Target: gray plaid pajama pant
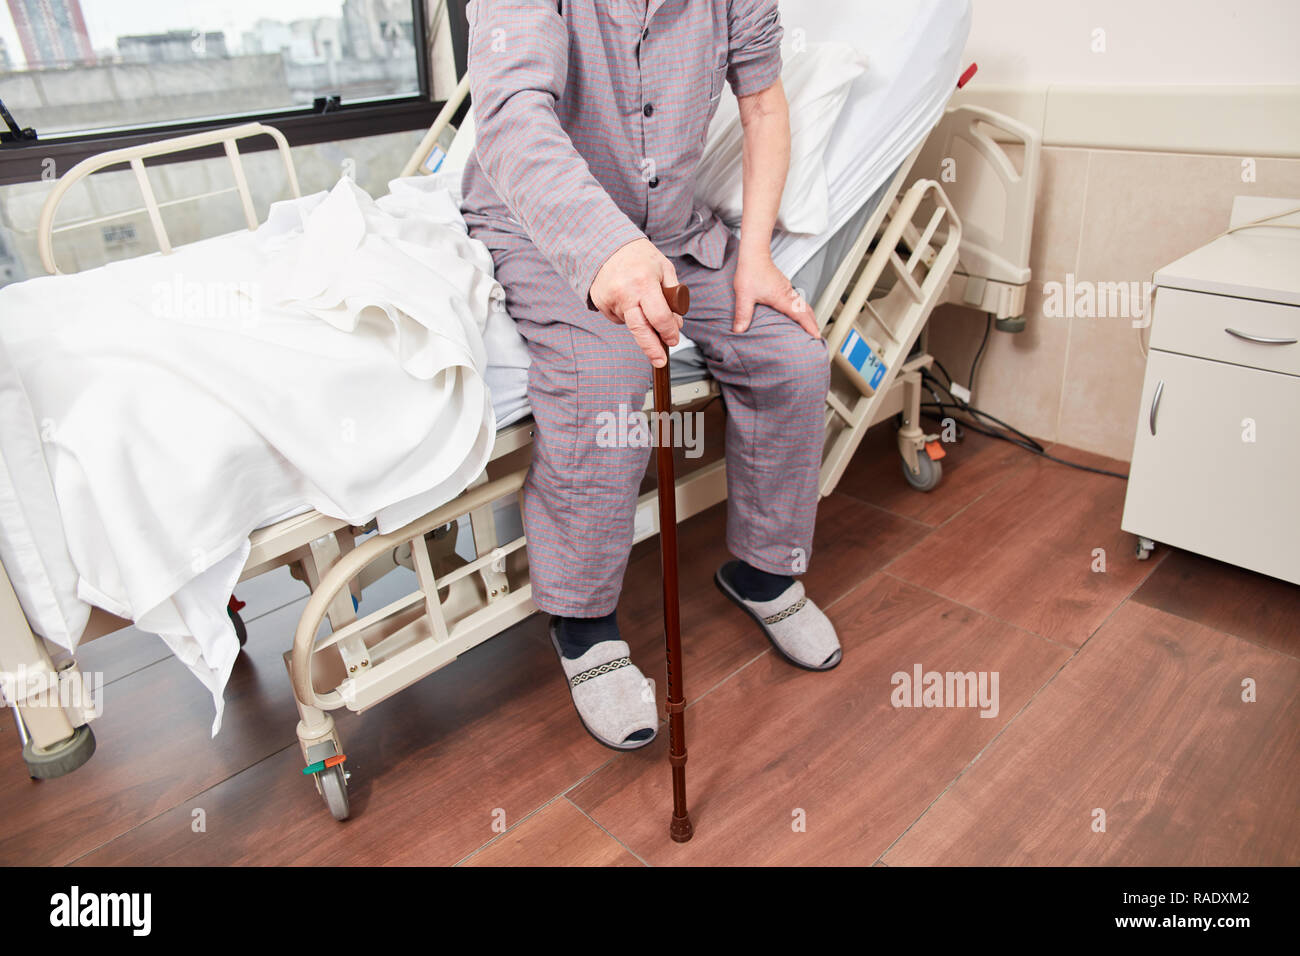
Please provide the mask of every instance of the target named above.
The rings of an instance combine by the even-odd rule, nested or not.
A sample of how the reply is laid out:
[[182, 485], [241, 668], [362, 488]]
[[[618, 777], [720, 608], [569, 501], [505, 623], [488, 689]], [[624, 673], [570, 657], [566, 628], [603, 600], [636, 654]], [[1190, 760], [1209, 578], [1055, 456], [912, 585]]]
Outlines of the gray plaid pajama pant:
[[[532, 465], [524, 486], [523, 509], [534, 601], [546, 612], [575, 617], [601, 616], [615, 609], [633, 539], [636, 500], [652, 449], [597, 440], [601, 426], [622, 409], [640, 410], [651, 385], [652, 367], [625, 328], [586, 308], [530, 242], [506, 242], [480, 235], [491, 248], [506, 295], [506, 306], [526, 341], [532, 362], [528, 388], [535, 421]], [[692, 302], [683, 332], [697, 343], [726, 403], [727, 545], [732, 554], [758, 568], [781, 575], [801, 572], [811, 554], [829, 375], [827, 348], [782, 314], [760, 305], [747, 332], [733, 333], [735, 241], [731, 241], [722, 269], [709, 269], [683, 257], [673, 259], [679, 280], [690, 287]], [[722, 441], [722, 436], [705, 432], [703, 442]]]

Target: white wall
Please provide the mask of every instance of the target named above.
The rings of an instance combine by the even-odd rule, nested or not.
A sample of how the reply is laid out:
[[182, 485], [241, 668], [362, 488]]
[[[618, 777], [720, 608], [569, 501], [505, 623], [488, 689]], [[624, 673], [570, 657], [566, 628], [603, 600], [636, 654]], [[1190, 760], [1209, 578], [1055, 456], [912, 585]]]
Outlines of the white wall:
[[[979, 63], [981, 82], [1000, 85], [1187, 84], [1195, 85], [1300, 84], [1300, 0], [973, 0], [973, 25], [966, 58]], [[1094, 29], [1105, 30], [1106, 53], [1093, 53]]]

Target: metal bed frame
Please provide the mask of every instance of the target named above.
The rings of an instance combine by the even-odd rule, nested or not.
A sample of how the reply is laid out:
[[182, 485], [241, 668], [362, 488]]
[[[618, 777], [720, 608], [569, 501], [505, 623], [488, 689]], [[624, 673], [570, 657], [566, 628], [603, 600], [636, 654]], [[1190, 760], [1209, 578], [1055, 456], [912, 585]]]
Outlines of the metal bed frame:
[[[241, 581], [286, 565], [311, 591], [285, 659], [299, 711], [297, 733], [305, 762], [333, 817], [342, 820], [350, 814], [342, 743], [331, 712], [340, 708], [361, 712], [454, 661], [459, 655], [533, 614], [525, 536], [499, 540], [495, 506], [518, 497], [526, 472], [532, 425], [527, 420], [500, 430], [488, 467], [461, 496], [392, 533], [380, 534], [313, 511], [256, 530]], [[1024, 305], [1030, 231], [1038, 179], [1039, 139], [1031, 130], [988, 110], [950, 108], [927, 141], [904, 162], [814, 306], [833, 364], [819, 492], [831, 494], [871, 423], [901, 415], [898, 440], [905, 476], [923, 491], [937, 483], [942, 469], [929, 455], [920, 417], [921, 372], [934, 362], [924, 348], [924, 327], [934, 307], [949, 301], [990, 312], [1013, 327]], [[89, 724], [95, 711], [77, 691], [86, 684], [73, 655], [32, 633], [6, 573], [0, 575], [0, 672], [28, 674], [28, 687], [11, 694], [32, 776], [59, 776], [86, 762], [95, 747]], [[76, 165], [58, 181], [43, 207], [39, 228], [40, 255], [47, 270], [56, 274], [53, 235], [86, 223], [54, 226], [59, 203], [72, 187], [94, 172], [125, 163], [133, 169], [144, 203], [148, 215], [162, 255], [172, 250], [144, 164], [146, 159], [220, 143], [232, 165], [237, 192], [250, 230], [258, 226], [238, 147], [239, 140], [267, 134], [275, 139], [294, 197], [300, 194], [288, 143], [276, 129], [256, 123], [99, 154]], [[965, 222], [937, 181], [909, 178], [923, 148], [945, 157], [959, 137], [984, 158], [1006, 195], [1001, 222]], [[686, 520], [726, 498], [725, 462], [719, 460], [677, 480], [677, 519]], [[358, 617], [353, 598], [400, 564], [414, 571], [417, 589], [377, 611]], [[468, 82], [463, 80], [407, 163], [404, 176], [418, 172], [468, 95]], [[873, 343], [888, 370], [874, 387], [840, 350], [851, 331]], [[718, 395], [717, 384], [707, 379], [673, 387], [674, 405], [688, 409]], [[638, 499], [635, 541], [659, 533], [654, 491]], [[131, 624], [95, 608], [81, 642]], [[472, 559], [456, 553], [459, 533], [466, 525], [472, 538]], [[1002, 146], [1009, 139], [1025, 148], [1019, 172]]]

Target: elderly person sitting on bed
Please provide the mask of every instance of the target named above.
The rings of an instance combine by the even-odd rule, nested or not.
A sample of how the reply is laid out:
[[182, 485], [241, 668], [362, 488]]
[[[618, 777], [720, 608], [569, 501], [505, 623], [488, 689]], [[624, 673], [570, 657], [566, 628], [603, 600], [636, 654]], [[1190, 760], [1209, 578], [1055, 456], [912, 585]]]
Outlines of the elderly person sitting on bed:
[[[775, 0], [476, 0], [470, 6], [469, 72], [477, 132], [476, 149], [465, 170], [463, 211], [472, 234], [491, 250], [506, 301], [531, 354], [529, 394], [536, 422], [533, 463], [524, 488], [523, 509], [534, 601], [553, 616], [550, 631], [583, 725], [602, 743], [621, 750], [643, 746], [655, 736], [657, 712], [616, 624], [616, 607], [633, 538], [636, 500], [650, 450], [644, 447], [609, 447], [596, 441], [601, 422], [622, 409], [641, 409], [652, 368], [668, 362], [661, 341], [674, 346], [684, 322], [667, 307], [661, 285], [688, 284], [693, 302], [685, 327], [720, 385], [727, 409], [728, 549], [737, 558], [717, 570], [717, 587], [750, 615], [787, 661], [814, 671], [837, 666], [842, 654], [834, 629], [796, 580], [811, 555], [830, 363], [812, 313], [771, 260], [770, 245], [790, 160], [789, 111], [780, 79], [782, 28]], [[738, 241], [711, 211], [694, 203], [695, 172], [726, 81], [738, 97], [744, 133], [742, 230]]]

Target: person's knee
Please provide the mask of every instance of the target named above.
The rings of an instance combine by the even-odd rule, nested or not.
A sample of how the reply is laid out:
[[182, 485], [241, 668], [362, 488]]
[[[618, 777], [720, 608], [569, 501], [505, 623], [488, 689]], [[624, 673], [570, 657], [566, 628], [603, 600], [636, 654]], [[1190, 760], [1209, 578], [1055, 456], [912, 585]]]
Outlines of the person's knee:
[[579, 441], [589, 446], [580, 457], [592, 461], [601, 461], [602, 480], [618, 486], [637, 477], [638, 469], [643, 470], [648, 447], [642, 439], [644, 417], [642, 411], [647, 393], [652, 386], [652, 370], [646, 357], [634, 346], [624, 349], [610, 343], [598, 352], [587, 356], [580, 366], [576, 380]]
[[651, 388], [653, 371], [648, 359], [636, 346], [629, 341], [629, 348], [609, 347], [594, 355], [579, 375], [579, 385], [605, 394], [609, 398], [632, 402], [639, 410], [647, 392]]
[[799, 336], [777, 352], [772, 359], [772, 375], [781, 390], [789, 395], [792, 401], [801, 400], [818, 405], [824, 400], [829, 388], [830, 372], [829, 362], [823, 340], [810, 338], [800, 330]]

